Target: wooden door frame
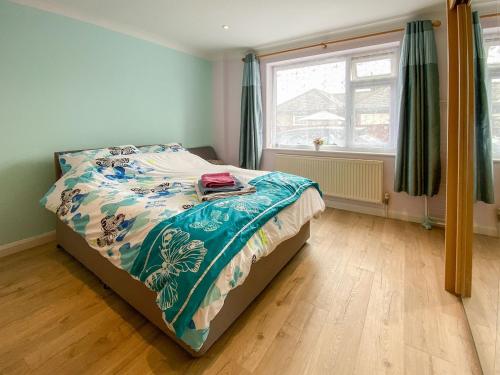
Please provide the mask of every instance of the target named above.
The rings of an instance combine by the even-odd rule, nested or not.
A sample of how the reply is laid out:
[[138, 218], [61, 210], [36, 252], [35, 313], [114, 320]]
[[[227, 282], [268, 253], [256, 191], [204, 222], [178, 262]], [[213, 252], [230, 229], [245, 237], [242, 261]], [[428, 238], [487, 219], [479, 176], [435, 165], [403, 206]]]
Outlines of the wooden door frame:
[[473, 64], [473, 34], [472, 13], [469, 1], [448, 0], [449, 7], [447, 11], [448, 39], [448, 105], [447, 152], [446, 216], [445, 253], [445, 287], [447, 291], [465, 297], [469, 297], [471, 293], [473, 221], [474, 161], [473, 153], [474, 131], [474, 87]]

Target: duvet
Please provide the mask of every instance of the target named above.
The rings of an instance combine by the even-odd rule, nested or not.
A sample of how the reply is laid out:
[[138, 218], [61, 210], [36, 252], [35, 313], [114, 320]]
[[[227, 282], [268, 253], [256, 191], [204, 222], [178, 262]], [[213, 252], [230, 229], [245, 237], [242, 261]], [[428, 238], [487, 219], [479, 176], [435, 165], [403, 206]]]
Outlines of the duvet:
[[[196, 351], [200, 349], [209, 333], [210, 324], [222, 307], [227, 294], [243, 282], [248, 274], [252, 264], [268, 254], [280, 243], [296, 234], [302, 225], [324, 209], [318, 185], [308, 179], [277, 172], [250, 171], [229, 166], [213, 165], [186, 151], [179, 152], [139, 153], [87, 160], [72, 168], [53, 185], [41, 201], [42, 205], [58, 215], [60, 219], [85, 238], [88, 243], [116, 266], [124, 270], [157, 293], [157, 302], [167, 326], [182, 340]], [[201, 173], [230, 172], [242, 181], [254, 185], [258, 192], [251, 195], [230, 197], [222, 200], [199, 203], [194, 186]]]

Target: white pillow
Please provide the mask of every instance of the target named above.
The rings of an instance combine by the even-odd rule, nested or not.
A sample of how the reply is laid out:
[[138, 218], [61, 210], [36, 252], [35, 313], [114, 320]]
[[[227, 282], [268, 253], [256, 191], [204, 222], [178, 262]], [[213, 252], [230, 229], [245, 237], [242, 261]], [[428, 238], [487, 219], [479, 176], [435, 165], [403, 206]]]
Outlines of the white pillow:
[[138, 147], [139, 150], [143, 153], [151, 153], [170, 152], [174, 152], [185, 151], [187, 150], [180, 145], [181, 144], [175, 143], [171, 143], [167, 144], [159, 144], [143, 146]]
[[107, 158], [113, 156], [139, 154], [140, 150], [132, 145], [124, 145], [120, 146], [115, 146], [106, 148], [87, 150], [75, 152], [71, 152], [59, 154], [59, 164], [63, 174], [82, 165], [82, 164], [90, 162], [98, 158]]

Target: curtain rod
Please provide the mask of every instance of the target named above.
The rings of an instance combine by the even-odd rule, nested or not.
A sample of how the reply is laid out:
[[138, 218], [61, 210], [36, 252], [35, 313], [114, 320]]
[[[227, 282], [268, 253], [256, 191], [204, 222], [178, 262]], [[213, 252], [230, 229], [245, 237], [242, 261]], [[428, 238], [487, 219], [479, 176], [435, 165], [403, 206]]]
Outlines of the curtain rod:
[[[378, 32], [340, 39], [321, 42], [300, 47], [293, 48], [262, 54], [257, 55], [258, 58], [263, 58], [271, 56], [283, 54], [316, 47], [320, 47], [327, 48], [329, 44], [333, 44], [350, 41], [389, 34], [393, 33], [402, 32], [406, 29], [404, 28], [399, 28], [386, 31]], [[441, 20], [433, 20], [431, 24], [435, 27], [441, 27]], [[241, 60], [244, 61], [244, 59]]]
[[480, 18], [488, 18], [500, 16], [500, 13], [491, 13], [493, 14], [489, 14], [481, 15]]

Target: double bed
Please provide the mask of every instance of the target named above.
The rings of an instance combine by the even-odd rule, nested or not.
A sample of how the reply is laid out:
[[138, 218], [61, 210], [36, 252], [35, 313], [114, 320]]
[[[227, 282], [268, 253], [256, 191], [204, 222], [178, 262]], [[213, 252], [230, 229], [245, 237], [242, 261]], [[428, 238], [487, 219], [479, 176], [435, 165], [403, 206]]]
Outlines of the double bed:
[[[185, 149], [178, 145], [154, 145], [150, 146], [122, 146], [105, 149], [56, 152], [54, 156], [57, 181], [40, 203], [57, 215], [56, 237], [58, 245], [73, 256], [114, 291], [193, 356], [203, 355], [300, 249], [309, 237], [310, 219], [325, 209], [317, 186], [309, 180], [285, 174], [251, 171], [220, 164], [212, 147]], [[202, 173], [228, 171], [241, 180], [257, 187], [257, 193], [243, 197], [230, 197], [219, 201], [199, 203], [193, 185]], [[167, 248], [183, 241], [177, 253], [168, 255]], [[152, 260], [158, 251], [163, 255], [155, 265]], [[197, 302], [192, 294], [199, 290], [202, 295]], [[185, 264], [173, 262], [184, 255]], [[184, 305], [182, 291], [185, 285], [187, 289]], [[190, 310], [183, 321], [181, 312]], [[202, 278], [208, 285], [202, 289]], [[192, 279], [183, 275], [198, 275]], [[233, 245], [241, 238], [241, 245]]]

